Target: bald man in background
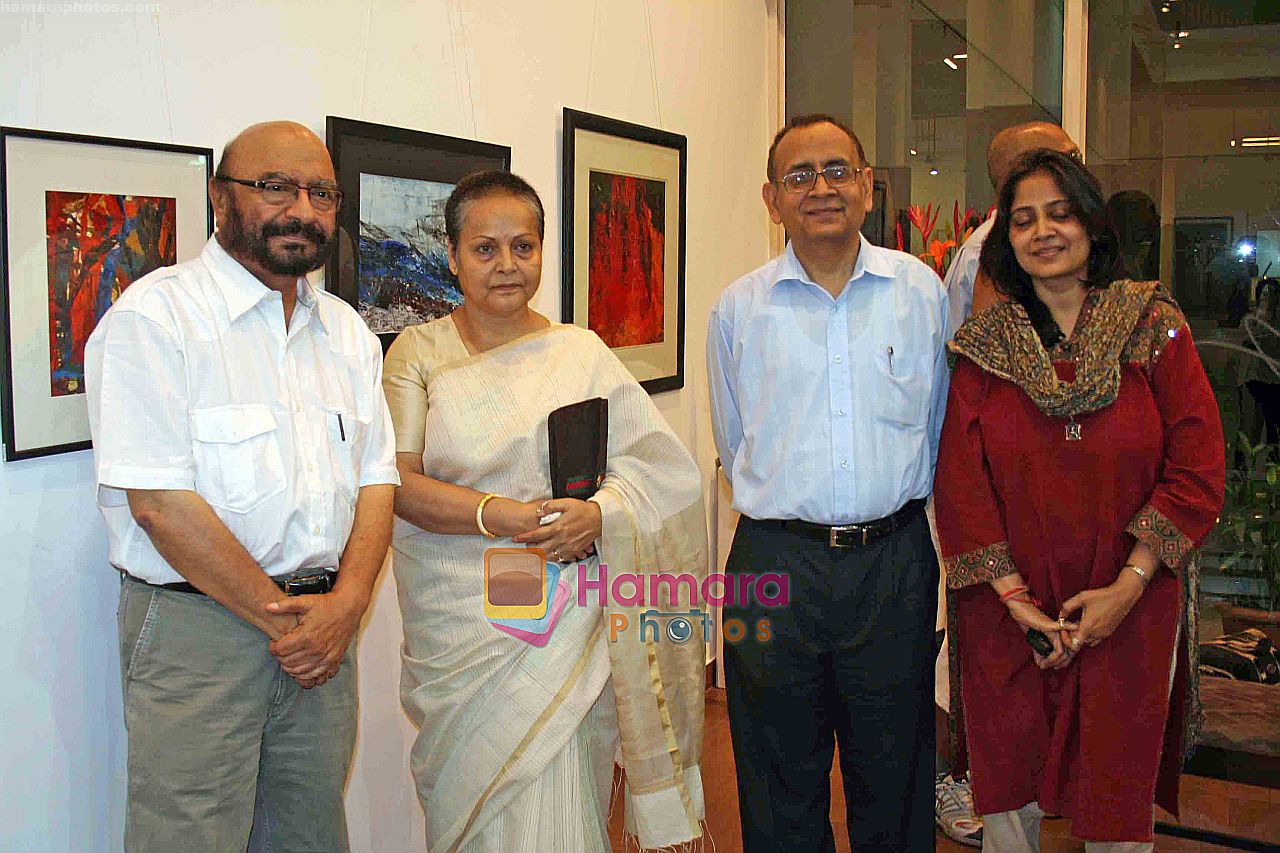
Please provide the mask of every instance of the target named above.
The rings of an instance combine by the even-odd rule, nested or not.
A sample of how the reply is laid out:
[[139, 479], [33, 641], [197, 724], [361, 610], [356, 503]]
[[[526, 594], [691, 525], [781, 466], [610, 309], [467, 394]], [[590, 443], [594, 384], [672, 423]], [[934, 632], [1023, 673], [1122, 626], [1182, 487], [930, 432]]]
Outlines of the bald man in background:
[[[970, 315], [991, 306], [1001, 298], [987, 278], [979, 270], [979, 259], [984, 242], [992, 228], [995, 217], [991, 216], [977, 228], [961, 247], [948, 270], [943, 282], [949, 305], [948, 340]], [[987, 155], [989, 177], [998, 197], [1006, 178], [1019, 158], [1028, 152], [1046, 148], [1079, 158], [1079, 148], [1058, 125], [1042, 121], [1033, 121], [1003, 129], [992, 138]], [[955, 779], [948, 771], [949, 749], [945, 748], [945, 727], [939, 724], [939, 767], [935, 782], [935, 821], [951, 839], [975, 847], [982, 845], [982, 820], [974, 813], [970, 782], [967, 773]], [[944, 640], [935, 668], [935, 703], [943, 714], [950, 714], [950, 683], [948, 661], [948, 640]], [[945, 625], [945, 587], [939, 595], [939, 627]], [[932, 505], [930, 505], [930, 519], [932, 531]]]
[[[980, 225], [961, 247], [948, 270], [944, 283], [949, 303], [949, 339], [969, 315], [992, 305], [999, 297], [988, 280], [979, 274], [978, 265], [982, 247], [994, 221], [994, 215]], [[998, 196], [1005, 179], [1018, 159], [1028, 152], [1046, 148], [1079, 158], [1079, 148], [1058, 125], [1042, 121], [1033, 121], [1003, 129], [994, 136], [989, 146], [987, 156], [989, 178]]]
[[118, 624], [129, 761], [125, 848], [128, 852], [245, 851], [253, 831], [255, 848], [276, 851], [348, 851], [343, 794], [356, 732], [355, 636], [389, 545], [396, 472], [390, 418], [381, 390], [381, 347], [351, 306], [307, 284], [305, 274], [322, 266], [332, 247], [341, 196], [327, 149], [309, 129], [289, 121], [251, 126], [228, 144], [209, 187], [219, 227], [197, 259], [154, 271], [129, 287], [102, 319], [88, 342], [85, 359], [99, 501], [109, 534], [109, 560], [122, 577]]

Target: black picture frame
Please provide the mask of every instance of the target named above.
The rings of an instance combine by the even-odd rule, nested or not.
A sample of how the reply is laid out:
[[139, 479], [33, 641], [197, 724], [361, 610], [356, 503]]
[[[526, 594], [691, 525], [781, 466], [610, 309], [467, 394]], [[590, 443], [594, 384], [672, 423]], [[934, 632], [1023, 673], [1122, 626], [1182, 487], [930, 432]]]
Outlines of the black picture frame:
[[1234, 218], [1230, 216], [1212, 216], [1208, 217], [1175, 217], [1174, 222], [1174, 242], [1172, 280], [1173, 295], [1183, 310], [1194, 315], [1225, 311], [1231, 293], [1212, 293], [1209, 266], [1220, 253], [1233, 251], [1234, 229]]
[[[361, 302], [361, 187], [365, 177], [453, 186], [470, 172], [485, 169], [511, 170], [511, 147], [503, 145], [332, 116], [326, 116], [326, 140], [344, 197], [338, 216], [338, 246], [326, 265], [325, 288], [354, 306], [382, 342], [384, 353], [402, 328], [447, 314], [460, 300], [460, 291], [448, 296], [440, 286], [443, 281], [456, 292], [456, 278], [440, 267], [443, 242], [443, 201], [438, 194], [448, 192], [438, 186], [432, 189], [436, 196], [420, 205], [420, 224], [429, 221], [430, 238], [418, 234], [401, 245], [410, 256], [427, 257], [431, 273], [439, 279], [417, 286], [431, 289], [433, 294], [418, 293], [418, 302], [398, 301], [395, 309]], [[400, 284], [399, 294], [414, 298], [415, 287], [391, 276], [391, 284]], [[379, 294], [390, 303], [398, 294]], [[367, 242], [370, 251], [381, 251]]]
[[[94, 229], [60, 232], [77, 241], [74, 248], [61, 247], [73, 269], [81, 270], [78, 282], [68, 277], [60, 291], [52, 282], [48, 206], [65, 202], [68, 230], [87, 221], [89, 206], [115, 204], [117, 212], [140, 196], [171, 201], [174, 260], [179, 263], [198, 256], [213, 230], [214, 219], [207, 188], [214, 166], [212, 148], [4, 126], [0, 128], [0, 328], [3, 332], [0, 396], [5, 461], [9, 462], [89, 449], [91, 442], [83, 384], [83, 346], [98, 318], [98, 311], [113, 301], [129, 238], [114, 234], [105, 240]], [[77, 379], [67, 380], [68, 363], [56, 364], [51, 340], [67, 340], [65, 351], [80, 357], [70, 365]], [[81, 257], [79, 238], [99, 238]], [[143, 265], [123, 288], [145, 273]], [[84, 198], [66, 202], [65, 196]]]
[[888, 236], [886, 228], [887, 218], [887, 198], [888, 182], [876, 178], [873, 182], [873, 207], [867, 214], [860, 230], [870, 243], [879, 247], [889, 247], [886, 241]]
[[[650, 395], [684, 388], [685, 370], [687, 138], [679, 134], [567, 108], [563, 110], [562, 165], [562, 321], [597, 331]], [[611, 210], [620, 209], [615, 194], [622, 191], [635, 194], [636, 225], [644, 246], [653, 247], [657, 232], [662, 236], [661, 312], [646, 312], [628, 306], [609, 322], [592, 323], [589, 307], [593, 294], [602, 300], [604, 283], [591, 281], [592, 224], [591, 204], [607, 195]], [[648, 328], [636, 332], [625, 329], [622, 320], [648, 318]], [[608, 227], [601, 231], [610, 239], [622, 239], [623, 229]], [[651, 282], [655, 279], [652, 252], [648, 266], [639, 273]], [[613, 296], [626, 295], [626, 287], [612, 277]], [[654, 313], [661, 314], [660, 333], [651, 323]], [[623, 342], [627, 337], [651, 339], [636, 343]], [[662, 220], [660, 228], [653, 226], [660, 207]], [[676, 249], [673, 257], [668, 253], [673, 235]], [[672, 295], [668, 286], [673, 280], [677, 287]]]

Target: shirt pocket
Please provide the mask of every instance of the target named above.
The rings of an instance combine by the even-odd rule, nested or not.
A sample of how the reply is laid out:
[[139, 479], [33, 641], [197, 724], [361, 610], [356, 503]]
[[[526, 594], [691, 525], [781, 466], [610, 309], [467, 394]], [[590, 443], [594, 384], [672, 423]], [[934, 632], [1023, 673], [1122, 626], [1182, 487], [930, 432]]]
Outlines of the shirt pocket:
[[923, 428], [926, 424], [931, 389], [930, 362], [916, 353], [892, 351], [886, 347], [877, 354], [874, 373], [877, 395], [875, 410], [877, 419], [899, 429]]
[[352, 409], [341, 407], [328, 407], [325, 411], [328, 438], [333, 470], [339, 493], [353, 504], [358, 493], [362, 459], [371, 424], [370, 417], [360, 415]]
[[192, 434], [196, 465], [197, 490], [212, 506], [240, 513], [248, 512], [285, 490], [286, 482], [276, 420], [269, 407], [264, 405], [228, 405], [192, 411]]

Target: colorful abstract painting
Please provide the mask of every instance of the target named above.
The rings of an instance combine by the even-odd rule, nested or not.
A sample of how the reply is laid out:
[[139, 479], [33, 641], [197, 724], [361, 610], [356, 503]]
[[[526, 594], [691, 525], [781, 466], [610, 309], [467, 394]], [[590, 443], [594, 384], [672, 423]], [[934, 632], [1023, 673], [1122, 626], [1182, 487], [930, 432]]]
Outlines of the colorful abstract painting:
[[176, 202], [174, 198], [46, 190], [46, 233], [47, 237], [51, 390], [54, 397], [84, 393], [84, 346], [100, 318], [129, 285], [158, 267], [176, 264]]
[[463, 299], [456, 277], [449, 270], [443, 209], [454, 184], [362, 173], [360, 177], [358, 311], [374, 333], [391, 333], [449, 314]]
[[592, 170], [589, 176], [589, 257], [588, 325], [610, 348], [660, 343], [664, 338], [665, 206], [667, 185], [662, 181]]

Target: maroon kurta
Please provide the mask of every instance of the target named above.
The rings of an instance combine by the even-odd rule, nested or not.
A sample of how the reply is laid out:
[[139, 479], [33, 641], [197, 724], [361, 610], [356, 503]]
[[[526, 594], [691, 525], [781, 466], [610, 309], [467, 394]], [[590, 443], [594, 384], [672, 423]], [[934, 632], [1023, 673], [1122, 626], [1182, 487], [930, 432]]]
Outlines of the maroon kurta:
[[[1222, 501], [1224, 451], [1217, 407], [1186, 324], [1171, 302], [1151, 303], [1122, 355], [1120, 389], [1113, 404], [1077, 418], [1081, 440], [1066, 441], [1066, 419], [1045, 416], [1018, 384], [988, 373], [962, 356], [953, 374], [935, 484], [938, 533], [948, 569], [967, 747], [978, 813], [1012, 811], [1036, 799], [1046, 812], [1070, 817], [1076, 837], [1099, 841], [1149, 841], [1162, 747], [1173, 749], [1162, 786], [1176, 810], [1176, 775], [1182, 704], [1177, 690], [1170, 715], [1171, 671], [1182, 603], [1181, 574], [1187, 555], [1213, 525]], [[1073, 594], [1113, 583], [1131, 553], [1137, 536], [1161, 554], [1162, 566], [1114, 634], [1061, 670], [1039, 670], [1022, 631], [986, 581], [1018, 571], [1052, 618]], [[1058, 378], [1074, 380], [1069, 342], [1052, 353]], [[1087, 304], [1076, 333], [1089, 320]]]

